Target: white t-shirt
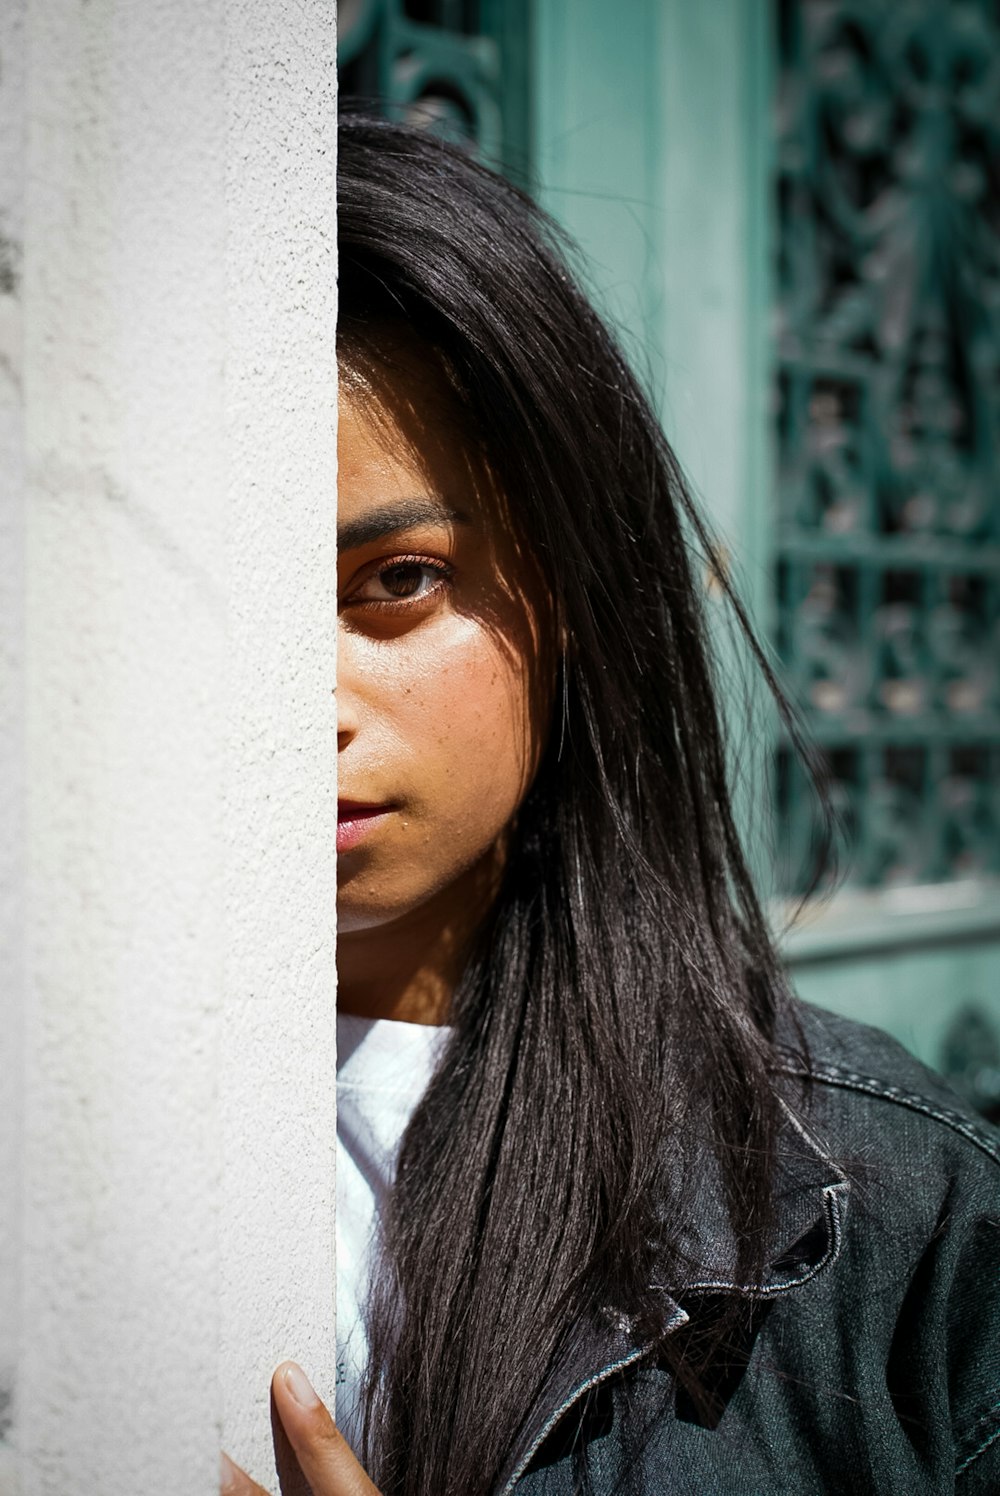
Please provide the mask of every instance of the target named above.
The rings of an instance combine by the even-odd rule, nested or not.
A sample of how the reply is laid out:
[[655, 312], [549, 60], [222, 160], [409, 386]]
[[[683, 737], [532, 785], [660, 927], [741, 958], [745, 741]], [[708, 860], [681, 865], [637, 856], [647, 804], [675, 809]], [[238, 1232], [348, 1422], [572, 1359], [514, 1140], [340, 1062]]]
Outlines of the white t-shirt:
[[367, 1300], [374, 1231], [393, 1176], [401, 1138], [427, 1086], [450, 1029], [390, 1020], [373, 1020], [340, 1014], [337, 1019], [337, 1205], [336, 1228], [337, 1272], [337, 1362], [336, 1423], [357, 1453], [360, 1449], [359, 1389], [367, 1366], [368, 1346], [363, 1316]]

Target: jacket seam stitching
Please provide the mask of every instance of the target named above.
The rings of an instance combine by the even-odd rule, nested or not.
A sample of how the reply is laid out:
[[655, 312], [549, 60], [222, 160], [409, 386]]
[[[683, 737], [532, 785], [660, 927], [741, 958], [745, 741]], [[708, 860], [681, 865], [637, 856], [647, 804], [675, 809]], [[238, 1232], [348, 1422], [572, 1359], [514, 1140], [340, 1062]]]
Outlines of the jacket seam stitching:
[[765, 1299], [792, 1291], [807, 1284], [838, 1259], [843, 1246], [843, 1214], [846, 1203], [844, 1196], [850, 1187], [846, 1180], [823, 1188], [824, 1212], [829, 1232], [828, 1245], [820, 1260], [809, 1267], [805, 1273], [788, 1282], [775, 1285], [757, 1285], [734, 1283], [731, 1279], [703, 1280], [691, 1284], [675, 1285], [669, 1291], [691, 1295], [723, 1291]]
[[947, 1127], [975, 1146], [995, 1163], [1000, 1165], [1000, 1147], [996, 1146], [971, 1123], [956, 1113], [937, 1108], [930, 1100], [915, 1093], [906, 1092], [868, 1076], [831, 1067], [809, 1069], [781, 1066], [778, 1073], [798, 1078], [809, 1078], [842, 1089], [860, 1092], [927, 1116]]
[[[964, 1473], [966, 1469], [1000, 1437], [1000, 1421], [987, 1436], [956, 1468], [955, 1472], [956, 1478]], [[1000, 1416], [1000, 1401], [975, 1421], [981, 1423], [990, 1418]]]
[[644, 1345], [633, 1349], [630, 1353], [596, 1373], [575, 1388], [546, 1422], [503, 1487], [500, 1496], [508, 1496], [525, 1473], [532, 1460], [548, 1435], [569, 1409], [588, 1391], [619, 1371], [643, 1357], [655, 1348], [657, 1341], [651, 1341]]

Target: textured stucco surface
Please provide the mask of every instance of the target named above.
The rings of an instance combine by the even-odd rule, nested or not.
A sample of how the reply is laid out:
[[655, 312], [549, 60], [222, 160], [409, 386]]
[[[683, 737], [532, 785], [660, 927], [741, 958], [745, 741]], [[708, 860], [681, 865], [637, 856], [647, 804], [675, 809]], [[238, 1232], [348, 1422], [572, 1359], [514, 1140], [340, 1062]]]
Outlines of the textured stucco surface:
[[335, 644], [335, 13], [332, 4], [291, 5], [277, 0], [26, 0], [21, 437], [0, 425], [0, 443], [23, 441], [25, 852], [23, 1208], [20, 1223], [20, 1340], [13, 1435], [23, 1490], [33, 1496], [128, 1496], [151, 1491], [215, 1492], [219, 1439], [272, 1490], [267, 1375], [281, 1355], [299, 1354], [326, 1392], [333, 1369]]
[[5, 1438], [17, 1357], [20, 1287], [21, 1088], [24, 888], [23, 839], [24, 465], [21, 388], [20, 249], [23, 220], [23, 108], [24, 0], [7, 0], [0, 8], [0, 829], [0, 1163], [0, 1494], [14, 1480]]
[[237, 756], [227, 780], [228, 934], [221, 1107], [224, 1166], [222, 1202], [222, 1375], [226, 1447], [261, 1480], [272, 1470], [267, 1373], [285, 1355], [299, 1359], [332, 1407], [335, 1369], [334, 1311], [335, 1024], [334, 997], [336, 762], [335, 702], [336, 570], [335, 530], [336, 390], [335, 208], [336, 86], [335, 9], [328, 0], [297, 4], [267, 0], [227, 0], [228, 168], [227, 428], [230, 434], [232, 739]]

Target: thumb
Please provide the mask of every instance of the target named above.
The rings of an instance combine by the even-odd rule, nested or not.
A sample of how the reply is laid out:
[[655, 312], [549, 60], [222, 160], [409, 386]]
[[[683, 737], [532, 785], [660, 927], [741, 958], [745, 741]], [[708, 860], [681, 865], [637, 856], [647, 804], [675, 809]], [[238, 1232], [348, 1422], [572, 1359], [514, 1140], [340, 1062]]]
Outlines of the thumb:
[[281, 1364], [274, 1373], [271, 1385], [274, 1403], [283, 1428], [303, 1474], [308, 1482], [314, 1496], [379, 1496], [377, 1489], [370, 1480], [301, 1369], [296, 1363], [289, 1361]]

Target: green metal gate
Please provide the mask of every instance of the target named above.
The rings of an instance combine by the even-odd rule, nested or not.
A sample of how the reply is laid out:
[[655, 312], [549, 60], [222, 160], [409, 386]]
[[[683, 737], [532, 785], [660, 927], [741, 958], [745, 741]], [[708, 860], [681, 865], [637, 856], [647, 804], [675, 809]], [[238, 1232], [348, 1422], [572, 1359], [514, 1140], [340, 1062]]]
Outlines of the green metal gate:
[[418, 122], [456, 138], [473, 140], [483, 156], [516, 176], [526, 169], [529, 151], [530, 119], [528, 0], [342, 0], [339, 9], [338, 67], [341, 97], [369, 104], [374, 109]]
[[[850, 842], [847, 877], [861, 886], [909, 885], [1000, 874], [1000, 7], [993, 4], [780, 1], [774, 187], [777, 206], [777, 527], [779, 642], [788, 678], [826, 755]], [[805, 863], [810, 817], [801, 777], [782, 749], [779, 804], [789, 884]]]

